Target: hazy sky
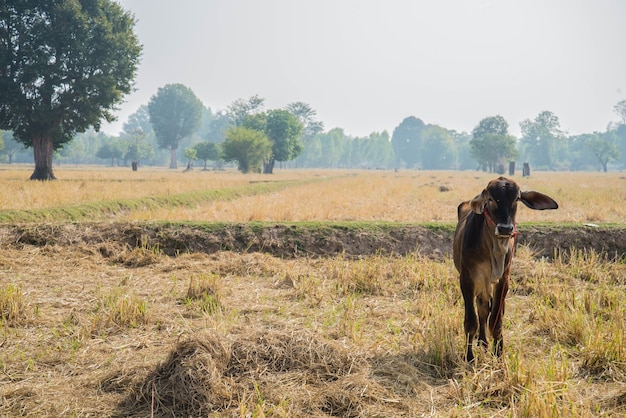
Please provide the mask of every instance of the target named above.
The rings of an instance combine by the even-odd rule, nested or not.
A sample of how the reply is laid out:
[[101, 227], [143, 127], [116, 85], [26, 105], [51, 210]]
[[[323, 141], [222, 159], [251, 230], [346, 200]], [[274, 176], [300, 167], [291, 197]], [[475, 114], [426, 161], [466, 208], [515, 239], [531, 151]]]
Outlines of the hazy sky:
[[349, 136], [362, 136], [386, 130], [390, 133], [407, 115], [450, 129], [470, 132], [482, 118], [499, 114], [508, 121], [512, 133], [519, 136], [519, 122], [534, 118], [545, 109], [559, 116], [562, 129], [572, 134], [606, 130], [608, 122], [618, 120], [612, 106], [626, 98], [626, 1], [622, 0], [193, 0], [117, 0], [137, 18], [136, 32], [145, 49], [136, 80], [136, 88], [116, 114], [120, 121], [103, 129], [117, 135], [124, 121], [164, 85], [177, 82], [186, 85], [213, 111], [224, 109], [236, 99], [257, 95], [266, 99], [265, 109], [281, 108], [294, 101], [309, 103], [327, 130], [341, 126]]

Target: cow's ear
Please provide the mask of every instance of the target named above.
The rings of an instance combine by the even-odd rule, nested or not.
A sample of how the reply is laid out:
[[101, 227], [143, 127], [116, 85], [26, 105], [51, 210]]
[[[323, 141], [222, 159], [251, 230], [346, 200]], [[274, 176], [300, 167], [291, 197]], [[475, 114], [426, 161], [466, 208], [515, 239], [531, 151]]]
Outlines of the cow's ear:
[[529, 208], [537, 210], [556, 209], [558, 208], [558, 203], [550, 197], [542, 193], [534, 191], [528, 191], [524, 192], [521, 192], [519, 200], [523, 202]]
[[484, 210], [487, 200], [485, 196], [486, 194], [486, 190], [485, 190], [480, 194], [473, 198], [470, 202], [470, 206], [472, 210], [473, 211], [478, 214], [482, 214]]

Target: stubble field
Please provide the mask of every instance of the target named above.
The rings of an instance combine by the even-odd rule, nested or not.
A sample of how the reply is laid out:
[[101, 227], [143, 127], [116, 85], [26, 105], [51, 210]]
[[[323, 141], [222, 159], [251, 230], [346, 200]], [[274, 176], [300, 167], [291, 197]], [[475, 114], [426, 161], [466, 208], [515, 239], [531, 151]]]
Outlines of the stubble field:
[[[619, 173], [535, 173], [529, 178], [514, 177], [523, 187], [548, 193], [561, 204], [558, 211], [540, 212], [522, 208], [517, 215], [525, 242], [517, 250], [504, 324], [505, 354], [499, 360], [482, 351], [474, 368], [463, 361], [462, 300], [448, 246], [458, 203], [477, 195], [494, 175], [472, 172], [278, 170], [274, 176], [244, 175], [234, 172], [178, 172], [156, 169], [88, 169], [67, 167], [54, 170], [61, 180], [50, 183], [28, 182], [29, 169], [0, 169], [0, 314], [0, 416], [235, 416], [239, 417], [294, 416], [624, 416], [626, 412], [626, 264], [622, 244], [625, 234], [626, 175]], [[613, 241], [612, 252], [596, 252], [589, 241]], [[581, 235], [553, 246], [548, 248], [552, 239]], [[537, 236], [544, 237], [539, 247], [530, 241]]]

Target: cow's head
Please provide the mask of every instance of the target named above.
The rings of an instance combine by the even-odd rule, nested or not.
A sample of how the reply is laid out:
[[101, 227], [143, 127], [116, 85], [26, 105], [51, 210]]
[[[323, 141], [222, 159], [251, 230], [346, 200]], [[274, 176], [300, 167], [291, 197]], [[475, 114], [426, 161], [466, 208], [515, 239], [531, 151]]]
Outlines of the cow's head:
[[471, 200], [470, 205], [472, 210], [478, 214], [484, 214], [489, 224], [495, 228], [494, 231], [496, 236], [504, 238], [511, 237], [515, 231], [515, 219], [517, 207], [517, 202], [520, 201], [530, 208], [538, 210], [553, 209], [558, 209], [558, 203], [545, 194], [533, 191], [529, 191], [523, 192], [515, 182], [502, 176], [497, 179], [490, 181], [482, 193]]

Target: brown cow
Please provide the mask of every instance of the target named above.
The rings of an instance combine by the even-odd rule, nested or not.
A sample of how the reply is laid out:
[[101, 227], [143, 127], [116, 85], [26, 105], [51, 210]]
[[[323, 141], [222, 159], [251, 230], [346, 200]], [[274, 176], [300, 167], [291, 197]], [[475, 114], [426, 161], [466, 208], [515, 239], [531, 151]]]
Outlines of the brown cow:
[[[514, 253], [517, 232], [515, 219], [518, 200], [533, 210], [558, 209], [558, 204], [550, 197], [541, 193], [532, 191], [522, 192], [515, 182], [502, 176], [489, 182], [483, 192], [470, 201], [463, 202], [458, 207], [458, 224], [455, 232], [453, 246], [453, 255], [455, 266], [460, 274], [460, 284], [465, 306], [464, 328], [467, 345], [467, 361], [472, 362], [474, 358], [472, 347], [475, 335], [478, 329], [479, 345], [487, 347], [486, 324], [489, 318], [489, 328], [494, 341], [494, 353], [499, 356], [503, 351], [502, 324], [505, 298], [508, 290], [511, 261]], [[474, 305], [475, 300], [477, 305], [478, 319]]]

